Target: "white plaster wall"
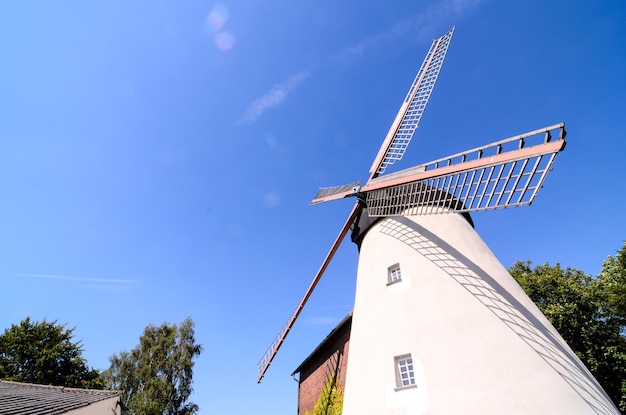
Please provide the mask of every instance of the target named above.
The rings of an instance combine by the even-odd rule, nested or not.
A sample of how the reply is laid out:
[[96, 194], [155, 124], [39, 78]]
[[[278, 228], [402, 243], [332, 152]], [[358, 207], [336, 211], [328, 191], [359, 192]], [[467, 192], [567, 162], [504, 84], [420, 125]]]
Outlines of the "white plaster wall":
[[119, 400], [119, 396], [117, 396], [90, 404], [90, 405], [74, 410], [66, 412], [65, 415], [121, 415], [121, 408], [117, 403]]
[[[382, 414], [619, 414], [608, 397], [550, 324], [496, 258], [470, 225], [458, 213], [384, 219], [370, 230], [361, 245], [344, 402], [344, 415]], [[412, 353], [418, 388], [396, 390], [394, 356]], [[387, 268], [400, 262], [402, 282], [387, 286]]]

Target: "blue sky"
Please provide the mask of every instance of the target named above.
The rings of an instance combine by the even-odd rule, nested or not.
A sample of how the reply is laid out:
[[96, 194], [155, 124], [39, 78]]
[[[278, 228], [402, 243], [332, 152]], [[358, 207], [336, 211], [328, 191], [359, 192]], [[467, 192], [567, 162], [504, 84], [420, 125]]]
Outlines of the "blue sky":
[[622, 1], [529, 1], [460, 0], [379, 2], [255, 0], [211, 2], [190, 0], [183, 2], [152, 1], [56, 2], [0, 1], [0, 183], [3, 213], [0, 217], [1, 330], [26, 318], [55, 320], [75, 327], [90, 365], [105, 370], [110, 355], [133, 347], [147, 324], [195, 319], [197, 339], [206, 349], [196, 364], [194, 400], [202, 413], [296, 413], [297, 385], [289, 375], [352, 306], [357, 258], [355, 246], [345, 242], [260, 386], [256, 384], [256, 363], [296, 305], [349, 212], [353, 199], [308, 207], [318, 187], [366, 179], [368, 169], [433, 38], [457, 26], [447, 58], [420, 127], [400, 167], [406, 167], [562, 121], [566, 123], [568, 145], [532, 206], [473, 214], [477, 230], [506, 267], [521, 259], [575, 267], [596, 275], [606, 257], [616, 252], [626, 238], [624, 159], [626, 155], [626, 4]]

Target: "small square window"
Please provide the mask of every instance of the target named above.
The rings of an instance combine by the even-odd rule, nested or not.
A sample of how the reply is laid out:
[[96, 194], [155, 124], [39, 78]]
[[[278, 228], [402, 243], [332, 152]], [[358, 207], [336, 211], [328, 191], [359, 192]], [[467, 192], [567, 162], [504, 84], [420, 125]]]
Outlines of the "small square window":
[[396, 382], [396, 388], [399, 389], [407, 388], [416, 387], [415, 377], [412, 358], [410, 354], [406, 355], [399, 356], [395, 358]]
[[388, 278], [387, 285], [399, 282], [401, 281], [401, 271], [400, 266], [399, 264], [395, 264], [388, 268]]

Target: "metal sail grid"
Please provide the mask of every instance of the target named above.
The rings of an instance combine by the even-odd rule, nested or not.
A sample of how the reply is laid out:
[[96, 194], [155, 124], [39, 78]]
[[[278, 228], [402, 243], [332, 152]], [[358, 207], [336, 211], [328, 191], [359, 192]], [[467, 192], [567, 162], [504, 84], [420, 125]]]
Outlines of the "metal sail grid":
[[[527, 205], [532, 203], [546, 176], [549, 171], [556, 156], [562, 148], [552, 145], [551, 149], [542, 152], [541, 145], [534, 147], [540, 150], [533, 154], [478, 166], [468, 169], [463, 169], [463, 165], [471, 155], [478, 158], [492, 159], [492, 155], [484, 155], [490, 150], [502, 155], [503, 145], [513, 145], [519, 148], [508, 153], [513, 155], [521, 150], [531, 135], [523, 135], [489, 145], [445, 159], [438, 160], [427, 165], [407, 170], [409, 173], [413, 171], [436, 173], [442, 163], [446, 168], [458, 160], [458, 168], [444, 174], [436, 175], [423, 180], [412, 181], [371, 191], [366, 193], [366, 202], [369, 215], [377, 217], [386, 216], [434, 214], [446, 212], [445, 207], [460, 212], [469, 212]], [[560, 128], [559, 138], [563, 139], [565, 132], [563, 125], [557, 125], [538, 132], [545, 132], [545, 146], [551, 138], [549, 129]], [[408, 173], [398, 172], [400, 176]]]
[[386, 168], [402, 158], [418, 126], [439, 74], [451, 40], [454, 30], [454, 26], [450, 31], [440, 38], [433, 41], [430, 49], [420, 69], [405, 98], [404, 103], [411, 101], [409, 106], [400, 124], [395, 133], [392, 141], [381, 163], [376, 172], [379, 174], [385, 173]]
[[335, 195], [340, 195], [346, 193], [356, 193], [358, 190], [361, 182], [357, 181], [349, 184], [331, 187], [324, 187], [320, 188], [311, 202], [311, 205], [324, 202], [328, 200], [333, 200]]
[[360, 203], [356, 203], [325, 258], [306, 291], [293, 313], [274, 340], [258, 363], [257, 367], [258, 371], [258, 383], [260, 383], [264, 375], [275, 356], [305, 305], [340, 245], [342, 241], [350, 229], [352, 224], [360, 212]]
[[283, 327], [268, 348], [262, 357], [257, 364], [258, 382], [259, 384], [265, 372], [269, 366], [278, 349], [281, 345], [286, 335], [290, 328], [291, 321], [288, 321]]

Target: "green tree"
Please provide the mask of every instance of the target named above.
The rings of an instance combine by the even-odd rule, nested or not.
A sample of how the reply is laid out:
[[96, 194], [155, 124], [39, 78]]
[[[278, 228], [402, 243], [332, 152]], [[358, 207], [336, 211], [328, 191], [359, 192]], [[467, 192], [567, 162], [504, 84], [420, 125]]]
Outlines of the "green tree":
[[[610, 256], [604, 261], [602, 270], [599, 276], [599, 280], [606, 299], [604, 306], [605, 313], [614, 323], [620, 327], [620, 332], [624, 341], [626, 329], [626, 240], [623, 246], [614, 257]], [[626, 375], [621, 378], [621, 400], [619, 403], [619, 407], [622, 412], [626, 414]], [[626, 348], [622, 347], [619, 351], [622, 357], [622, 370], [626, 371], [624, 361], [626, 361]]]
[[68, 329], [66, 325], [61, 325], [54, 321], [34, 322], [28, 317], [18, 325], [13, 325], [0, 336], [0, 378], [14, 381], [80, 388], [102, 388], [104, 384], [99, 372], [93, 369], [88, 368], [86, 360], [82, 357], [81, 342], [73, 342], [74, 328]]
[[621, 249], [620, 249], [615, 257], [610, 256], [604, 261], [601, 273], [599, 277], [607, 296], [607, 308], [614, 318], [619, 319], [622, 327], [626, 326], [626, 241]]
[[138, 345], [130, 351], [124, 351], [110, 358], [111, 366], [104, 374], [108, 386], [122, 391], [122, 403], [127, 410], [136, 415], [192, 415], [198, 412], [198, 406], [188, 400], [192, 392], [192, 382], [194, 358], [200, 355], [202, 347], [195, 342], [194, 323], [189, 317], [179, 325], [163, 323], [160, 327], [152, 325], [146, 327]]
[[320, 396], [314, 405], [314, 409], [312, 414], [307, 411], [305, 415], [342, 415], [343, 403], [343, 392], [336, 383], [336, 375], [332, 374], [324, 384]]
[[554, 326], [603, 387], [612, 400], [619, 406], [623, 413], [626, 409], [626, 338], [622, 335], [624, 319], [616, 314], [611, 292], [607, 287], [617, 288], [613, 285], [605, 283], [603, 275], [594, 278], [579, 270], [570, 268], [563, 269], [559, 264], [552, 266], [545, 264], [531, 268], [531, 261], [516, 263], [508, 270]]

